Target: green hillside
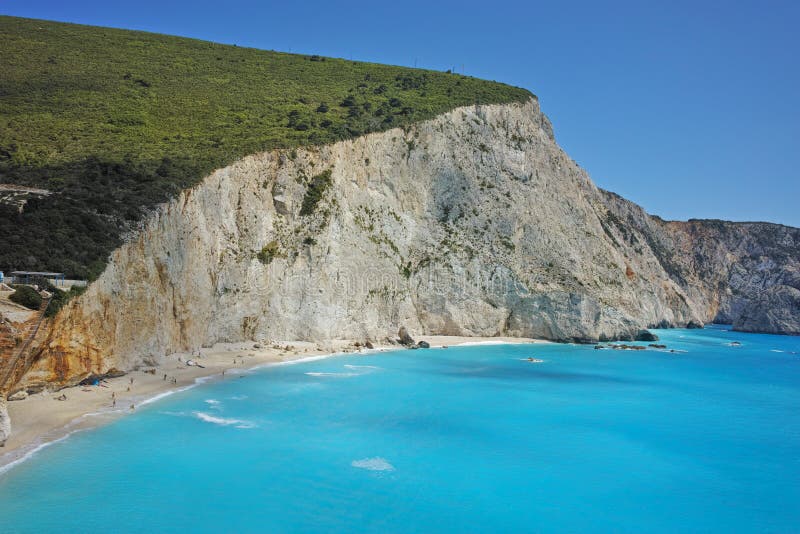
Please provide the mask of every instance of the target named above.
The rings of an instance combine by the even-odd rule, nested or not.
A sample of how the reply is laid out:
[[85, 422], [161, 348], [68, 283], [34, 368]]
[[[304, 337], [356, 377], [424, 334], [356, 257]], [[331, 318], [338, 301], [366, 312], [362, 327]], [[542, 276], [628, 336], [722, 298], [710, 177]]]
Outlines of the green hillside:
[[206, 173], [245, 155], [267, 149], [327, 143], [426, 119], [461, 105], [523, 101], [532, 95], [524, 89], [454, 74], [319, 57], [256, 50], [163, 35], [0, 16], [0, 183], [47, 190], [51, 194], [19, 191], [0, 184], [0, 269], [55, 270], [82, 277], [94, 277], [101, 271], [111, 250], [149, 209], [199, 181]]

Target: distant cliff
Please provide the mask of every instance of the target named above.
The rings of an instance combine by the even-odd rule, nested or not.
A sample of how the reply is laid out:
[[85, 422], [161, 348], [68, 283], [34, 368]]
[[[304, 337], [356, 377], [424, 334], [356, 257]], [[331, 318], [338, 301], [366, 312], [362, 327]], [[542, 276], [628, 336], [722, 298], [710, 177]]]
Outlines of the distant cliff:
[[705, 322], [732, 324], [735, 330], [800, 335], [800, 229], [769, 223], [738, 223], [716, 220], [665, 221], [648, 215], [639, 207], [615, 194], [606, 192], [607, 202], [624, 238], [631, 243], [645, 243], [658, 259], [665, 272], [684, 289], [694, 303], [703, 307], [698, 312]]
[[773, 224], [708, 221], [669, 222], [647, 215], [639, 206], [595, 187], [585, 172], [557, 146], [549, 122], [533, 98], [526, 103], [459, 108], [422, 123], [320, 147], [254, 154], [214, 173], [153, 214], [142, 231], [113, 253], [109, 266], [84, 295], [71, 302], [56, 318], [48, 343], [23, 385], [72, 383], [85, 376], [157, 362], [166, 353], [237, 340], [349, 338], [381, 340], [404, 324], [414, 333], [525, 336], [580, 342], [633, 338], [641, 328], [721, 321], [749, 331], [798, 333], [799, 230]]

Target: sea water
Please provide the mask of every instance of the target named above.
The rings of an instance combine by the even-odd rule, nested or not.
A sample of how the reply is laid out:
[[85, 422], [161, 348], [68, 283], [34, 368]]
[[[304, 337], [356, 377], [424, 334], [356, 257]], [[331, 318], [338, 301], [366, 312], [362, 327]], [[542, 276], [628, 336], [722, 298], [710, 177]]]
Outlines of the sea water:
[[618, 351], [571, 345], [491, 345], [340, 356], [312, 362], [272, 367], [196, 387], [143, 407], [136, 414], [54, 444], [0, 476], [0, 532], [784, 532], [800, 532], [800, 338], [736, 333], [723, 328], [656, 331], [670, 350]]

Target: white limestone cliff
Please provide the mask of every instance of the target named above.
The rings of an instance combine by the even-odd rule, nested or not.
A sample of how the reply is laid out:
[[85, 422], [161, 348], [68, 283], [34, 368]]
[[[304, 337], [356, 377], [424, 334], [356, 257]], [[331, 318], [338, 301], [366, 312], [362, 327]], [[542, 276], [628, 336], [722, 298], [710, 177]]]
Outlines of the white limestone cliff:
[[[559, 148], [536, 100], [527, 103], [460, 108], [405, 130], [395, 129], [321, 147], [255, 154], [217, 171], [158, 210], [129, 242], [113, 253], [110, 264], [98, 280], [58, 315], [41, 358], [23, 383], [71, 383], [85, 376], [157, 362], [163, 355], [224, 341], [283, 339], [382, 339], [404, 324], [414, 333], [524, 336], [576, 341], [632, 338], [643, 327], [708, 321], [718, 314], [723, 288], [708, 288], [683, 271], [694, 268], [681, 258], [682, 229], [648, 216], [641, 208], [597, 188], [584, 171]], [[313, 206], [311, 191], [319, 193], [319, 202]], [[665, 266], [677, 254], [676, 267]], [[305, 198], [307, 215], [300, 215]]]

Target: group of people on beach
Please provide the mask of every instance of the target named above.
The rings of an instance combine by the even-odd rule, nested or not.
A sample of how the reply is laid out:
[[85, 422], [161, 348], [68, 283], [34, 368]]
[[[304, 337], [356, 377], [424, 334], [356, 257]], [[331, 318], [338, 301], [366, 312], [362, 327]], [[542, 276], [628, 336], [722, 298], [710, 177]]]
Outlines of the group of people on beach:
[[[112, 386], [104, 379], [95, 379], [91, 384], [91, 385], [109, 388]], [[164, 372], [162, 380], [165, 382], [169, 380], [170, 383], [177, 385], [178, 381], [177, 377], [171, 376]], [[116, 392], [112, 390], [111, 395], [111, 407], [116, 408], [117, 403]], [[129, 381], [125, 392], [131, 392], [134, 384], [134, 377], [129, 377]], [[66, 401], [68, 397], [63, 393], [59, 396], [54, 398], [55, 400]], [[243, 364], [244, 360], [237, 362], [235, 358], [232, 363], [235, 365], [239, 363]], [[132, 403], [130, 406], [130, 410], [134, 410], [136, 406]], [[152, 374], [156, 373], [154, 368], [152, 371], [146, 371]], [[182, 359], [178, 356], [178, 361], [182, 363]], [[222, 374], [224, 377], [225, 371], [223, 368]], [[90, 390], [85, 388], [85, 392]], [[199, 364], [198, 367], [202, 367]]]
[[[169, 377], [167, 373], [164, 373], [163, 377], [163, 381], [167, 381], [169, 379], [170, 383], [175, 384], [178, 382], [176, 377]], [[131, 392], [134, 381], [134, 377], [129, 377], [129, 383], [126, 390], [127, 392]], [[112, 391], [111, 399], [112, 403], [111, 402], [111, 407], [116, 407], [116, 392]], [[130, 410], [134, 410], [136, 405], [132, 404], [130, 406]]]

